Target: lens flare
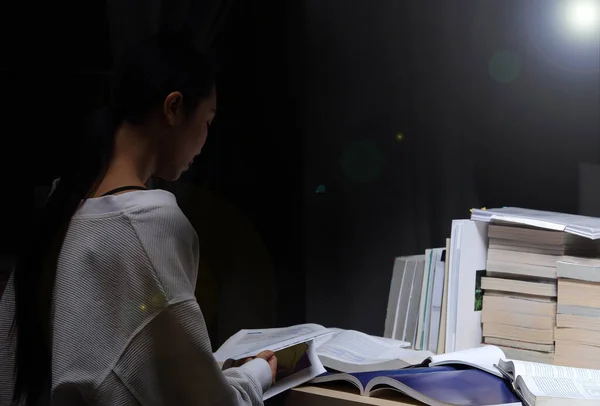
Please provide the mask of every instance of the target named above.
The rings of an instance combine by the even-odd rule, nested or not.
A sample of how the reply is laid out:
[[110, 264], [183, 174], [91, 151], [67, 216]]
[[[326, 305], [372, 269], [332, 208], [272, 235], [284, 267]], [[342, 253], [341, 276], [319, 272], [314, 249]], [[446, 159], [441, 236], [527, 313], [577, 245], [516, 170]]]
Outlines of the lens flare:
[[598, 32], [598, 27], [600, 23], [599, 12], [600, 5], [598, 0], [573, 0], [564, 4], [565, 10], [565, 22], [568, 28], [572, 31], [584, 34], [588, 34]]

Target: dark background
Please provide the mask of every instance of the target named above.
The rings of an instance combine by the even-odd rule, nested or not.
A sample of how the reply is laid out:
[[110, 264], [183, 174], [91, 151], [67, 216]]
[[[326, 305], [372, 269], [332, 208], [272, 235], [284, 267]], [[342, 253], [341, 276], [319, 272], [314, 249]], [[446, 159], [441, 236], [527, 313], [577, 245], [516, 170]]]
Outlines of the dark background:
[[[558, 0], [432, 0], [410, 1], [383, 0], [232, 1], [209, 44], [220, 60], [218, 116], [202, 158], [185, 179], [233, 203], [251, 222], [266, 245], [274, 266], [274, 287], [277, 291], [276, 324], [285, 325], [308, 321], [382, 334], [393, 258], [441, 245], [449, 234], [451, 218], [466, 218], [472, 206], [518, 206], [576, 213], [578, 209], [578, 163], [600, 163], [600, 91], [598, 34], [576, 41], [555, 22]], [[27, 220], [35, 203], [33, 187], [47, 185], [60, 174], [62, 162], [77, 152], [83, 116], [105, 101], [114, 57], [128, 41], [116, 40], [105, 1], [85, 1], [32, 7], [11, 4], [0, 16], [3, 147], [3, 207], [1, 251], [6, 255], [15, 254], [17, 241], [28, 235]], [[148, 5], [156, 2], [123, 1], [135, 10], [127, 40], [157, 28], [149, 22]], [[240, 306], [248, 306], [249, 297], [240, 299]]]

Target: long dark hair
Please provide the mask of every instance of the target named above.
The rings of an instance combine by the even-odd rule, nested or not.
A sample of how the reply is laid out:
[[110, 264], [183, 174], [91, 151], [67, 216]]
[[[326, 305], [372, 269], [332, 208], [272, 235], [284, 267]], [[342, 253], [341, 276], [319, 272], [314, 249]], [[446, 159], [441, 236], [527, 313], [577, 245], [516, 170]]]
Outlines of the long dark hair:
[[17, 263], [14, 275], [14, 283], [16, 302], [16, 312], [12, 331], [17, 333], [14, 402], [24, 401], [33, 405], [50, 385], [51, 367], [51, 318], [52, 294], [57, 268], [58, 257], [71, 219], [83, 201], [93, 195], [106, 172], [112, 157], [115, 131], [122, 122], [142, 124], [153, 109], [161, 106], [169, 93], [179, 91], [183, 94], [184, 108], [187, 112], [195, 109], [199, 101], [210, 96], [215, 83], [214, 65], [200, 53], [180, 34], [161, 34], [145, 41], [130, 51], [114, 73], [109, 107], [94, 118], [93, 134], [88, 137], [88, 147], [85, 154], [77, 154], [82, 158], [65, 171], [38, 218], [31, 239], [27, 241]]

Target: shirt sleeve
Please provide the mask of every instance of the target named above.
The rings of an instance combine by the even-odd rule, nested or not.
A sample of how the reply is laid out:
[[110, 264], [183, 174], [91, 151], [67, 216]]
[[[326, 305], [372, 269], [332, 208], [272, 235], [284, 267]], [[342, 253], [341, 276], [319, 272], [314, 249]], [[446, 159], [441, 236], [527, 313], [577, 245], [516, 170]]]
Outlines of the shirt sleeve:
[[221, 371], [212, 353], [212, 348], [203, 315], [194, 295], [198, 266], [198, 239], [194, 229], [178, 207], [143, 208], [129, 214], [133, 225], [156, 274], [157, 281], [163, 292], [166, 302], [163, 308], [134, 335], [113, 371], [142, 405], [262, 405], [263, 392], [271, 386], [271, 369], [265, 360], [254, 360], [241, 367], [225, 371]]
[[213, 405], [262, 405], [262, 393], [269, 388], [271, 383], [271, 371], [267, 361], [260, 359], [256, 359], [238, 368], [221, 371], [212, 354], [208, 335], [200, 309], [195, 299], [167, 306], [147, 324], [132, 340], [113, 371], [138, 401], [143, 405], [165, 405], [169, 404], [186, 405], [208, 404]]

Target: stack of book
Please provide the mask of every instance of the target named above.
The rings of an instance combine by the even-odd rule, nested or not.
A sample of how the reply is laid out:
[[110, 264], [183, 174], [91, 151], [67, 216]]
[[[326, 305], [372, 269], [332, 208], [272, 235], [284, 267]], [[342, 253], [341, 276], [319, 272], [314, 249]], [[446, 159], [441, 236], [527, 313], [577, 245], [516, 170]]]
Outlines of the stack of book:
[[489, 224], [488, 231], [489, 243], [488, 248], [486, 277], [482, 277], [481, 286], [484, 291], [482, 317], [484, 343], [500, 346], [509, 358], [537, 362], [554, 363], [557, 302], [557, 261], [564, 255], [575, 255], [584, 256], [595, 255], [597, 251], [597, 243], [592, 240], [566, 233], [562, 231], [541, 229], [523, 225], [509, 225]]
[[598, 368], [600, 364], [600, 259], [591, 259], [572, 257], [565, 257], [557, 263], [558, 289], [557, 326], [555, 337], [556, 352], [555, 357], [555, 365], [589, 368]]

